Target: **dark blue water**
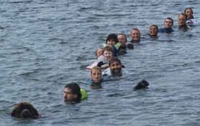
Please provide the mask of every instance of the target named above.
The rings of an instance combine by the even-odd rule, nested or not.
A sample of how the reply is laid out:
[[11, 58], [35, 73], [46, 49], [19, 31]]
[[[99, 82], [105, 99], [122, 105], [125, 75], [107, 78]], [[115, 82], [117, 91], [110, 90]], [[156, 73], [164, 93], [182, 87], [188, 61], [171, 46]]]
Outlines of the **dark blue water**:
[[[19, 126], [23, 125], [32, 126], [60, 126], [64, 125], [75, 126], [105, 126], [103, 125], [115, 126], [200, 126], [200, 111], [199, 107], [200, 101], [200, 55], [200, 41], [199, 34], [200, 27], [196, 26], [186, 33], [177, 31], [177, 17], [187, 7], [193, 7], [195, 19], [200, 17], [200, 1], [194, 0], [189, 1], [185, 0], [180, 1], [176, 0], [117, 0], [113, 1], [109, 0], [100, 1], [88, 0], [6, 0], [0, 1], [0, 89], [0, 126]], [[96, 49], [105, 42], [106, 36], [110, 33], [126, 33], [130, 41], [130, 30], [135, 27], [140, 29], [143, 37], [141, 44], [137, 45], [134, 50], [129, 50], [126, 55], [119, 57], [129, 72], [129, 75], [116, 81], [111, 81], [103, 83], [103, 89], [99, 90], [92, 90], [85, 82], [90, 77], [90, 73], [84, 68], [94, 61]], [[64, 103], [62, 95], [64, 86], [71, 81], [79, 83], [81, 87], [86, 89], [89, 95], [88, 99], [76, 105], [68, 105]], [[30, 102], [37, 108], [42, 117], [37, 120], [22, 120], [11, 118], [9, 114], [15, 104], [23, 101]], [[165, 17], [172, 17], [174, 20], [174, 28], [176, 31], [171, 35], [159, 34], [159, 39], [154, 41], [148, 39], [146, 35], [151, 24], [156, 24], [162, 28]], [[150, 86], [149, 90], [133, 91], [132, 89], [141, 79], [149, 80]]]

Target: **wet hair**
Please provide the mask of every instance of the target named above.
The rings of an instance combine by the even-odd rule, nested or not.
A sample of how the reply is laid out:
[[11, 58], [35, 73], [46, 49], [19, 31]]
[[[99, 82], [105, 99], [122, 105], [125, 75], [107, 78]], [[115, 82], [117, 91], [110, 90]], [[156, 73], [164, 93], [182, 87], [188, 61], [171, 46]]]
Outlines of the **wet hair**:
[[102, 72], [101, 68], [97, 66], [93, 67], [91, 70], [91, 75], [93, 70]]
[[16, 105], [15, 106], [11, 113], [12, 118], [13, 117], [20, 118], [30, 118], [34, 119], [39, 118], [39, 114], [37, 110], [33, 107], [34, 106], [27, 102], [22, 102], [20, 103], [19, 103]]
[[131, 34], [133, 30], [139, 31], [139, 32], [141, 31], [137, 28], [133, 28], [131, 31]]
[[73, 82], [68, 84], [64, 87], [70, 89], [72, 94], [76, 94], [77, 95], [77, 99], [75, 101], [79, 102], [81, 99], [82, 94], [81, 96], [81, 94], [79, 85], [76, 83]]
[[105, 51], [108, 51], [113, 53], [112, 47], [107, 46], [103, 48], [103, 55]]
[[115, 57], [111, 59], [109, 63], [109, 67], [113, 62], [117, 62], [122, 65], [121, 60]]
[[107, 37], [106, 42], [107, 44], [107, 41], [113, 40], [116, 44], [118, 41], [118, 39], [116, 34], [112, 33], [113, 34], [109, 34]]
[[139, 82], [133, 89], [135, 90], [148, 88], [149, 84], [146, 80], [143, 80]]
[[168, 17], [164, 20], [168, 19], [172, 21], [172, 27], [174, 23], [174, 22], [172, 18]]
[[153, 25], [150, 26], [150, 29], [152, 27], [156, 27], [157, 31], [158, 31], [158, 26], [153, 24]]
[[97, 56], [97, 52], [101, 49], [103, 53], [103, 48], [98, 48], [95, 52], [96, 57]]
[[[184, 12], [186, 15], [186, 11], [189, 9], [190, 9], [193, 15], [193, 9], [189, 7], [187, 8], [185, 8]], [[194, 18], [192, 15], [192, 20]]]
[[120, 33], [117, 35], [121, 35], [125, 36], [125, 40], [127, 41], [127, 35], [123, 33]]
[[187, 15], [185, 13], [181, 13], [177, 16], [180, 17], [178, 16], [183, 15], [186, 19], [187, 21]]

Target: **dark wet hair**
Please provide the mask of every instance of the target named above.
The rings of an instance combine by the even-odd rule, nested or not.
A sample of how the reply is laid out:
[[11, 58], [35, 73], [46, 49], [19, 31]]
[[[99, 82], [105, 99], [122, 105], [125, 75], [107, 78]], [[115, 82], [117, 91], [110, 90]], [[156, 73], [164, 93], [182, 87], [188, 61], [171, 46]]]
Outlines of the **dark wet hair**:
[[[187, 8], [185, 8], [184, 12], [186, 15], [186, 10], [189, 9], [190, 9], [193, 15], [193, 9], [189, 7]], [[192, 20], [194, 18], [192, 15]]]
[[111, 59], [109, 63], [109, 67], [113, 62], [117, 62], [122, 65], [121, 60], [115, 57]]
[[174, 22], [172, 18], [168, 17], [164, 20], [168, 19], [172, 21], [172, 27], [174, 23]]
[[141, 89], [148, 88], [149, 84], [150, 83], [145, 80], [140, 81], [133, 89], [136, 90]]
[[107, 37], [106, 42], [107, 44], [107, 41], [113, 40], [116, 44], [118, 41], [118, 39], [116, 34], [112, 33], [113, 34], [109, 34]]
[[77, 94], [77, 99], [76, 100], [77, 102], [81, 100], [81, 96], [83, 96], [81, 94], [79, 85], [76, 83], [73, 82], [68, 84], [64, 87], [70, 89], [72, 94]]
[[39, 118], [39, 114], [37, 110], [33, 107], [34, 106], [27, 102], [22, 102], [18, 104], [17, 104], [12, 111], [11, 114], [12, 117], [23, 118], [30, 118], [34, 119]]
[[158, 26], [154, 24], [153, 24], [149, 27], [154, 27], [152, 26], [156, 27], [156, 28], [158, 32]]

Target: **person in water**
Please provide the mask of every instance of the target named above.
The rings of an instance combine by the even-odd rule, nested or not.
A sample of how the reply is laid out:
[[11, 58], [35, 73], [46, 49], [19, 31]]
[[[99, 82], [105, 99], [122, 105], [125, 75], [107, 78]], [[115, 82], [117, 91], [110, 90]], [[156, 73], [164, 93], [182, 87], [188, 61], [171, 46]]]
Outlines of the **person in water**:
[[188, 15], [187, 16], [187, 22], [186, 20], [187, 25], [191, 26], [196, 25], [198, 24], [198, 20], [194, 20], [193, 11], [193, 9], [191, 8], [187, 8], [184, 10], [184, 14]]
[[112, 48], [113, 56], [115, 56], [115, 58], [118, 54], [119, 49], [121, 45], [121, 43], [119, 42], [116, 34], [110, 34], [107, 36], [106, 43], [105, 42], [104, 47], [111, 47]]
[[96, 51], [96, 58], [99, 59], [97, 58], [103, 54], [103, 48], [98, 48]]
[[139, 43], [140, 42], [141, 34], [139, 29], [137, 28], [133, 28], [131, 31], [131, 43]]
[[140, 81], [136, 86], [135, 85], [133, 89], [135, 90], [144, 89], [148, 88], [149, 84], [150, 83], [145, 80]]
[[193, 12], [192, 8], [185, 8], [184, 13], [185, 14], [187, 15], [187, 20], [192, 19], [194, 19]]
[[165, 19], [164, 22], [164, 28], [160, 28], [159, 31], [161, 33], [171, 33], [175, 30], [172, 29], [173, 23], [173, 19], [169, 17]]
[[33, 107], [34, 106], [27, 102], [20, 102], [22, 103], [18, 103], [17, 106], [16, 104], [11, 113], [12, 118], [13, 117], [20, 118], [28, 119], [26, 118], [35, 119], [39, 118], [39, 114], [37, 110]]
[[112, 58], [109, 63], [109, 68], [105, 69], [102, 73], [103, 76], [122, 76], [124, 74], [124, 70], [123, 67], [124, 67], [121, 62], [120, 59], [116, 58]]
[[70, 83], [66, 85], [64, 89], [64, 93], [63, 96], [65, 101], [71, 103], [77, 103], [86, 98], [88, 97], [86, 96], [88, 96], [86, 91], [84, 89], [80, 88], [78, 84], [76, 83]]
[[152, 38], [157, 38], [158, 36], [157, 37], [158, 31], [158, 26], [156, 25], [151, 25], [149, 28], [149, 36]]
[[126, 48], [127, 44], [126, 46], [127, 42], [127, 36], [125, 34], [121, 33], [119, 35], [118, 33], [117, 39], [118, 37], [118, 41], [122, 44], [121, 45], [118, 50], [118, 54], [121, 55], [125, 54], [126, 52]]
[[183, 13], [182, 13], [178, 15], [178, 26], [179, 30], [186, 31], [189, 29], [189, 28], [186, 23], [187, 19], [187, 15]]
[[93, 89], [98, 89], [102, 88], [101, 84], [102, 80], [102, 73], [101, 68], [100, 68], [96, 66], [97, 67], [93, 67], [91, 70], [91, 78], [90, 85], [91, 83], [90, 87]]
[[126, 34], [121, 33], [117, 35], [118, 41], [124, 46], [126, 46], [127, 42], [127, 38]]
[[107, 48], [106, 46], [103, 50], [103, 54], [102, 55], [98, 57], [97, 62], [98, 60], [97, 66], [101, 68], [101, 69], [105, 69], [109, 67], [109, 62], [113, 57], [113, 52], [112, 48], [107, 46]]

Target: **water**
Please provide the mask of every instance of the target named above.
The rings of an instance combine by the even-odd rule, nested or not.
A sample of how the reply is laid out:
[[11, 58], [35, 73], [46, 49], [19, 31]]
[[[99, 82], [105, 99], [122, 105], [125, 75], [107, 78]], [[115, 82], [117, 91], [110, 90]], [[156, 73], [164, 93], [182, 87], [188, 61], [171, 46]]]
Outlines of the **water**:
[[[193, 27], [192, 30], [186, 33], [176, 32], [169, 36], [160, 34], [158, 40], [152, 41], [146, 38], [148, 27], [152, 24], [156, 24], [161, 28], [165, 17], [172, 17], [174, 20], [174, 29], [177, 30], [177, 15], [187, 7], [194, 7], [194, 17], [200, 17], [199, 1], [193, 0], [188, 1], [184, 0], [180, 1], [176, 0], [118, 0], [114, 1], [108, 0], [100, 1], [88, 0], [87, 2], [83, 0], [2, 0], [0, 3], [0, 63], [0, 95], [0, 126], [7, 126], [20, 125], [59, 126], [65, 125], [74, 126], [102, 126], [106, 125], [113, 126], [128, 126], [132, 125], [141, 126], [199, 126], [200, 120], [199, 116], [200, 114], [199, 103], [200, 95], [199, 91], [200, 59], [199, 26]], [[136, 46], [134, 50], [130, 50], [125, 56], [120, 57], [130, 75], [119, 80], [107, 82], [103, 83], [103, 89], [99, 90], [93, 90], [85, 83], [91, 74], [84, 68], [93, 62], [96, 48], [105, 42], [106, 36], [110, 33], [126, 33], [130, 41], [130, 30], [134, 27], [139, 28], [144, 39]], [[68, 82], [77, 82], [88, 91], [89, 98], [79, 104], [73, 105], [68, 105], [63, 102], [62, 92], [64, 87]], [[42, 117], [37, 120], [23, 120], [11, 118], [9, 114], [15, 104], [23, 101], [30, 102], [37, 108]], [[141, 79], [149, 80], [150, 86], [149, 90], [133, 91], [132, 89]]]

